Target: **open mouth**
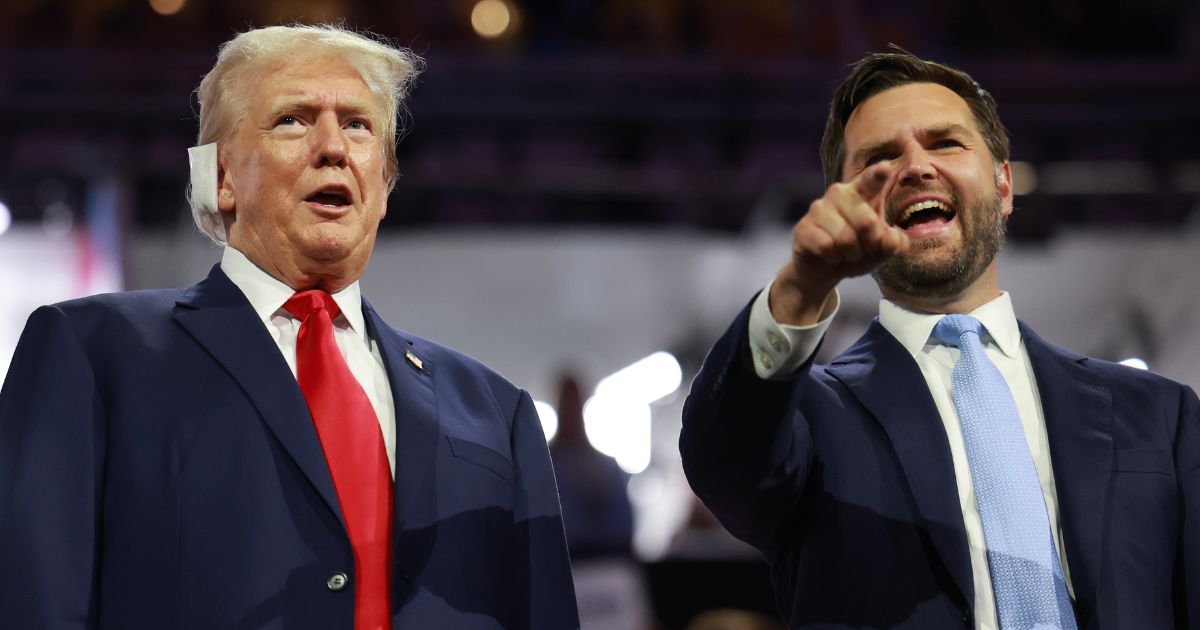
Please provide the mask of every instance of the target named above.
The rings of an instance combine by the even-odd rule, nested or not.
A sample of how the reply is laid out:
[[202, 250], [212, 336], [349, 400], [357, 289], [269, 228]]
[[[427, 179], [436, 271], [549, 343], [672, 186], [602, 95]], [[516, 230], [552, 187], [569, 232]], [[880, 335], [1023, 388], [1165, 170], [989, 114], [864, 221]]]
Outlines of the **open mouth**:
[[350, 196], [346, 190], [338, 187], [331, 187], [322, 189], [306, 198], [305, 201], [331, 208], [338, 208], [351, 205], [351, 201]]
[[923, 200], [911, 204], [903, 209], [896, 218], [895, 225], [906, 231], [923, 231], [950, 223], [956, 216], [956, 211], [941, 201], [935, 200]]

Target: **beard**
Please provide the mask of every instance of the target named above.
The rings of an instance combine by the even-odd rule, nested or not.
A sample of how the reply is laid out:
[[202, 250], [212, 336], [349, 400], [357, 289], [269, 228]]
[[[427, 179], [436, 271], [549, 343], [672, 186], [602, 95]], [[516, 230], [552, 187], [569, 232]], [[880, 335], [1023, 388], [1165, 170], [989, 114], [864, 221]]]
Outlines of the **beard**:
[[962, 206], [957, 195], [951, 195], [951, 203], [959, 210], [956, 216], [962, 235], [961, 242], [950, 251], [936, 252], [939, 248], [951, 247], [935, 239], [914, 240], [908, 251], [887, 260], [871, 274], [878, 284], [900, 294], [916, 298], [941, 300], [952, 298], [960, 294], [984, 272], [994, 259], [1003, 244], [1007, 220], [1002, 211], [1002, 202], [998, 186], [992, 197], [978, 200], [969, 207]]

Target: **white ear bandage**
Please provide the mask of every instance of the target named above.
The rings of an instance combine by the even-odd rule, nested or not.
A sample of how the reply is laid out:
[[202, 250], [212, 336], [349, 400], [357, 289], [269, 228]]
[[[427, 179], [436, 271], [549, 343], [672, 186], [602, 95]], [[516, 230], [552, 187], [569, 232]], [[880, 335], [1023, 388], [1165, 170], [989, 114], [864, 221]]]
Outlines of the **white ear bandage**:
[[218, 161], [217, 156], [217, 142], [188, 148], [190, 170], [191, 196], [195, 208], [206, 213], [218, 213], [217, 200], [218, 185], [217, 180]]

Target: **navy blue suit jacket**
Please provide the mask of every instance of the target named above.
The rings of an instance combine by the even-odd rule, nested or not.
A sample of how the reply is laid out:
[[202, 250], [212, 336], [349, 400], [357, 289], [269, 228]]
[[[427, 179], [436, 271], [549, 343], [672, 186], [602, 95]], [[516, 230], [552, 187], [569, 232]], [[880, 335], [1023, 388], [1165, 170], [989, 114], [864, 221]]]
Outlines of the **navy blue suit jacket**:
[[[754, 374], [747, 339], [748, 306], [710, 352], [685, 404], [681, 449], [691, 486], [731, 532], [759, 548], [771, 564], [778, 605], [791, 627], [958, 628], [974, 625], [974, 592], [967, 542], [946, 433], [919, 367], [899, 342], [875, 321], [857, 343], [827, 366], [806, 364], [788, 381], [763, 381]], [[1079, 356], [1047, 344], [1021, 323], [1021, 332], [1038, 384], [1049, 440], [1068, 564], [1081, 628], [1136, 629], [1200, 628], [1200, 405], [1193, 390], [1153, 374]]]
[[[30, 317], [0, 396], [0, 627], [18, 629], [135, 629], [352, 628], [354, 590], [331, 591], [326, 581], [335, 571], [355, 575], [352, 554], [325, 459], [301, 393], [281, 353], [243, 295], [216, 267], [206, 280], [186, 290], [158, 290], [97, 296], [41, 308]], [[578, 622], [556, 488], [544, 438], [529, 395], [470, 358], [390, 328], [364, 300], [368, 332], [380, 345], [396, 409], [393, 624], [396, 629], [577, 628]], [[405, 360], [411, 351], [423, 365]]]

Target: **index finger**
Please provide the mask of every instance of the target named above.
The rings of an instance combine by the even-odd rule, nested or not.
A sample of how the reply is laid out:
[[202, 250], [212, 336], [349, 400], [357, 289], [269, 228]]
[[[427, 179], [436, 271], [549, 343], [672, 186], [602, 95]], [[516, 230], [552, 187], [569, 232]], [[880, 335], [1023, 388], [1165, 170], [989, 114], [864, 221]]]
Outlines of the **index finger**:
[[883, 161], [866, 168], [852, 179], [849, 184], [869, 206], [870, 205], [878, 211], [879, 209], [874, 202], [876, 197], [882, 192], [895, 171], [894, 165], [887, 161]]

